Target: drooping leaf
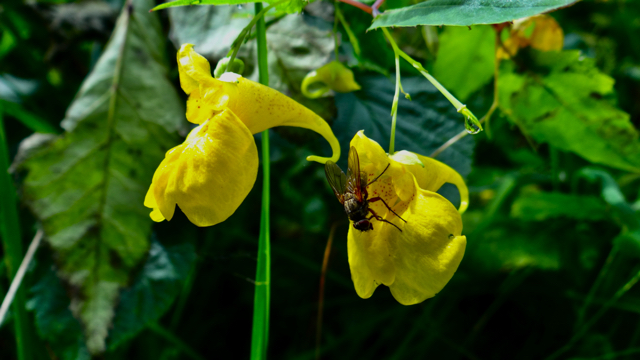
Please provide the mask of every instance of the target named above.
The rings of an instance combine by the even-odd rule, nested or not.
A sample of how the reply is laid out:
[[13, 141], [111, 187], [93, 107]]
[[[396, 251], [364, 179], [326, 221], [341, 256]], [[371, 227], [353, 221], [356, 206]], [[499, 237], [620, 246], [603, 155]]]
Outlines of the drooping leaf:
[[[464, 128], [463, 120], [449, 101], [424, 78], [412, 77], [402, 77], [402, 84], [405, 91], [411, 95], [411, 101], [400, 98], [398, 110], [395, 146], [396, 151], [405, 150], [428, 156], [436, 149]], [[344, 154], [348, 153], [349, 143], [358, 130], [365, 130], [366, 136], [378, 142], [384, 149], [388, 149], [391, 123], [390, 111], [396, 84], [388, 78], [381, 76], [358, 77], [356, 81], [362, 86], [362, 90], [350, 93], [336, 95], [336, 104], [338, 111], [338, 117], [333, 125], [333, 129], [340, 142]], [[465, 176], [470, 172], [474, 141], [471, 137], [465, 137], [440, 154], [436, 159], [452, 167]], [[452, 202], [456, 204], [456, 195], [451, 195]], [[346, 156], [340, 160], [346, 163]]]
[[121, 293], [112, 328], [108, 340], [110, 349], [114, 349], [124, 341], [133, 337], [146, 327], [149, 323], [156, 322], [168, 309], [182, 288], [182, 282], [186, 277], [195, 259], [194, 247], [189, 244], [178, 245], [166, 248], [159, 243], [154, 241], [151, 245], [148, 258], [141, 272], [137, 276], [132, 286]]
[[24, 181], [24, 199], [43, 225], [49, 244], [55, 252], [60, 276], [77, 289], [70, 305], [74, 315], [82, 321], [89, 352], [95, 354], [102, 353], [120, 288], [129, 283], [131, 272], [148, 252], [151, 221], [147, 210], [142, 204], [154, 171], [166, 151], [177, 142], [176, 134], [184, 117], [183, 105], [167, 76], [162, 33], [157, 15], [148, 13], [151, 2], [147, 0], [134, 0], [126, 4], [110, 40], [96, 66], [86, 79], [62, 122], [65, 133], [47, 142], [24, 141], [22, 151], [31, 155], [19, 167], [28, 173]]
[[450, 91], [462, 101], [466, 100], [471, 94], [486, 84], [492, 79], [494, 71], [495, 49], [495, 32], [490, 26], [479, 26], [471, 29], [456, 27], [447, 27], [440, 37], [440, 46], [433, 70], [433, 75]]
[[466, 26], [481, 24], [493, 24], [507, 22], [517, 19], [555, 10], [574, 4], [578, 0], [429, 0], [414, 5], [387, 11], [376, 18], [369, 29], [374, 29], [382, 27], [401, 26], [433, 25], [438, 26], [443, 25]]
[[526, 221], [542, 221], [551, 218], [556, 218], [563, 217], [581, 220], [601, 220], [606, 218], [606, 206], [598, 197], [592, 196], [567, 194], [555, 192], [551, 193], [543, 192], [538, 192], [518, 197], [512, 205], [511, 212], [511, 216]]
[[614, 80], [601, 72], [595, 67], [592, 60], [581, 56], [579, 51], [547, 52], [538, 52], [531, 50], [531, 55], [535, 72], [516, 73], [513, 66], [503, 66], [500, 77], [500, 107], [507, 116], [537, 141], [547, 143], [561, 150], [573, 152], [592, 162], [634, 172], [640, 172], [640, 146], [639, 135], [630, 120], [628, 114], [620, 110], [605, 97], [613, 93]]

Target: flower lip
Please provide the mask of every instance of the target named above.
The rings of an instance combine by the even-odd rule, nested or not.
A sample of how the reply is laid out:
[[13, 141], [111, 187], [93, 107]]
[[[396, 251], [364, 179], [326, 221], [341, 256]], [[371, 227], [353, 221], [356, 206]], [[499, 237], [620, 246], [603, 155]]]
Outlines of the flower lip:
[[[258, 165], [258, 156], [256, 144], [251, 133], [244, 123], [230, 110], [225, 110], [191, 131], [184, 143], [169, 150], [154, 175], [152, 183], [146, 196], [144, 205], [153, 209], [151, 216], [154, 221], [171, 220], [174, 214], [175, 206], [179, 206], [192, 223], [199, 226], [211, 226], [226, 220], [239, 206], [252, 188], [257, 177]], [[229, 174], [235, 174], [232, 178]]]

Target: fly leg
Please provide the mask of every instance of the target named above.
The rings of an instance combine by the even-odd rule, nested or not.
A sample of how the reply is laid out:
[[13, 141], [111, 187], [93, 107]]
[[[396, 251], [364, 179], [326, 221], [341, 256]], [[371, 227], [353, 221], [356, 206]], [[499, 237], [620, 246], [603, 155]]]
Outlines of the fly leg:
[[372, 213], [372, 214], [373, 215], [366, 220], [370, 220], [373, 218], [377, 219], [379, 221], [387, 223], [394, 226], [395, 227], [400, 231], [402, 232], [402, 230], [396, 225], [387, 220], [384, 219], [378, 215], [370, 208], [367, 210]]
[[402, 218], [390, 208], [388, 204], [380, 197], [375, 197], [368, 200], [368, 202], [372, 203], [370, 202], [382, 201], [383, 203], [387, 208], [390, 211], [397, 217], [406, 223], [406, 222], [407, 221]]
[[385, 168], [377, 177], [367, 184], [367, 187], [379, 179], [386, 171], [389, 167], [390, 166], [390, 162]]

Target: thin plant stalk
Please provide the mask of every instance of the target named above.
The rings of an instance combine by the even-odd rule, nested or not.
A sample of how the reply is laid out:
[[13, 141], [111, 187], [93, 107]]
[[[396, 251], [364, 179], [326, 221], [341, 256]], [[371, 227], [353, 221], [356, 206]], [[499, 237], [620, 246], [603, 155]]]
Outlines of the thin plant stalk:
[[[241, 45], [244, 43], [245, 38], [250, 34], [251, 30], [257, 23], [261, 21], [265, 29], [266, 34], [266, 24], [264, 20], [264, 15], [271, 9], [289, 0], [282, 0], [263, 8], [260, 2], [260, 10], [256, 10], [253, 18], [250, 22], [241, 32], [235, 40], [227, 56], [230, 56], [229, 63], [231, 68]], [[228, 71], [232, 71], [229, 68]]]
[[477, 128], [477, 131], [483, 131], [482, 127], [480, 123], [473, 113], [443, 86], [423, 67], [421, 63], [415, 60], [399, 48], [397, 44], [387, 29], [383, 27], [382, 29], [383, 33], [393, 48], [395, 55], [401, 57], [408, 62], [416, 69], [450, 101], [452, 105], [456, 108], [457, 112], [463, 115], [465, 119], [465, 128], [467, 124], [471, 124]]
[[[17, 194], [8, 171], [10, 162], [8, 150], [8, 144], [4, 128], [2, 117], [3, 111], [0, 106], [0, 200], [0, 235], [4, 252], [4, 259], [9, 280], [13, 279], [16, 275], [23, 256], [20, 225], [17, 209]], [[27, 360], [32, 358], [32, 348], [29, 344], [28, 318], [25, 307], [26, 299], [26, 294], [24, 288], [19, 288], [16, 293], [15, 298], [12, 304], [13, 314], [13, 320], [16, 340], [17, 352], [17, 358], [20, 360]]]
[[395, 92], [392, 105], [392, 109], [391, 113], [392, 117], [392, 121], [390, 135], [389, 155], [393, 155], [395, 151], [395, 135], [397, 119], [398, 106], [400, 87], [400, 71], [399, 58], [398, 54], [395, 54], [396, 76], [396, 85]]
[[618, 252], [619, 248], [619, 242], [614, 242], [614, 244], [604, 264], [599, 272], [597, 277], [591, 287], [583, 304], [578, 312], [577, 319], [575, 327], [576, 329], [580, 328], [583, 324], [585, 316], [589, 306], [592, 302], [594, 298], [596, 292], [602, 282], [608, 273]]
[[39, 230], [32, 241], [24, 258], [16, 274], [11, 283], [8, 291], [0, 307], [0, 327], [3, 323], [7, 312], [15, 297], [16, 293], [19, 289], [27, 269], [40, 243], [43, 234], [42, 230]]
[[[262, 131], [262, 149], [263, 181], [262, 206], [255, 286], [253, 322], [251, 349], [251, 360], [266, 359], [267, 355], [269, 328], [270, 286], [270, 165], [269, 142], [269, 131]], [[266, 38], [266, 27], [264, 18], [260, 17], [256, 24], [258, 55], [259, 82], [265, 86], [269, 85]], [[263, 8], [262, 3], [258, 2], [255, 6], [256, 17], [260, 14]]]
[[316, 346], [315, 359], [318, 360], [320, 359], [320, 355], [323, 314], [324, 296], [325, 282], [332, 245], [332, 243], [335, 233], [337, 227], [337, 223], [334, 223], [330, 231], [326, 247], [325, 249], [320, 278], [319, 293], [318, 310], [316, 324]]
[[[492, 104], [490, 108], [484, 116], [479, 121], [479, 123], [485, 123], [485, 128], [488, 138], [491, 138], [491, 134], [489, 126], [489, 121], [492, 115], [499, 106], [499, 90], [498, 85], [500, 60], [497, 55], [498, 49], [500, 45], [499, 32], [496, 36], [496, 41], [494, 69], [494, 96]], [[455, 143], [470, 134], [465, 129], [450, 139], [434, 151], [430, 156], [430, 157], [434, 158]]]

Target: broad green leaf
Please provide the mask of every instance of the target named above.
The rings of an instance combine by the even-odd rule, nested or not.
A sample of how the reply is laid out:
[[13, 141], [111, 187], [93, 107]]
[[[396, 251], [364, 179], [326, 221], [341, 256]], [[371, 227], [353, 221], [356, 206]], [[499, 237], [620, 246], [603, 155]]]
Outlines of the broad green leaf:
[[621, 246], [621, 251], [629, 255], [640, 256], [640, 217], [626, 200], [618, 185], [611, 175], [607, 172], [596, 168], [583, 168], [576, 174], [578, 178], [583, 178], [591, 182], [600, 182], [601, 188], [601, 195], [604, 201], [611, 206], [615, 218], [623, 225], [623, 229], [620, 235], [613, 240]]
[[182, 282], [186, 277], [195, 259], [194, 247], [189, 244], [177, 245], [165, 248], [159, 243], [154, 241], [151, 245], [148, 258], [141, 272], [137, 276], [132, 286], [121, 293], [113, 324], [108, 340], [110, 349], [114, 349], [125, 341], [134, 337], [149, 324], [158, 320], [169, 308], [182, 289]]
[[440, 37], [440, 46], [433, 70], [433, 75], [450, 91], [463, 102], [473, 93], [489, 82], [493, 78], [495, 58], [495, 32], [490, 26], [479, 26], [471, 29], [456, 27], [447, 27]]
[[168, 149], [175, 144], [184, 115], [182, 102], [167, 77], [163, 35], [157, 15], [148, 13], [151, 2], [147, 0], [134, 0], [125, 5], [110, 40], [97, 64], [81, 86], [61, 125], [65, 133], [46, 142], [30, 138], [23, 142], [21, 152], [29, 154], [20, 167], [28, 173], [24, 181], [24, 199], [43, 225], [48, 243], [55, 252], [59, 275], [76, 289], [71, 304], [72, 313], [82, 322], [89, 351], [94, 354], [102, 353], [120, 289], [130, 282], [131, 272], [144, 258], [148, 250], [151, 224], [148, 210], [142, 204], [154, 171]]
[[633, 231], [640, 232], [640, 218], [635, 212], [631, 205], [627, 202], [624, 196], [615, 180], [608, 172], [594, 168], [583, 168], [576, 174], [579, 178], [583, 178], [591, 182], [600, 182], [601, 188], [601, 195], [604, 201], [611, 206], [615, 215], [625, 226], [628, 230]]
[[[536, 228], [524, 226], [521, 222], [513, 222], [513, 220], [502, 219], [493, 222], [491, 226], [486, 228], [481, 232], [475, 231], [467, 236], [472, 237], [475, 241], [468, 244], [465, 256], [466, 264], [476, 271], [487, 271], [491, 272], [518, 269], [530, 267], [546, 270], [558, 270], [561, 266], [561, 256], [562, 242], [557, 239], [561, 236], [552, 229], [538, 226]], [[483, 216], [479, 211], [469, 211], [463, 217], [463, 222], [467, 221], [470, 217]]]
[[512, 217], [527, 221], [542, 221], [551, 218], [556, 218], [563, 217], [580, 220], [602, 220], [607, 217], [606, 210], [606, 205], [597, 197], [593, 196], [558, 193], [553, 193], [539, 192], [524, 195], [517, 198], [512, 205], [511, 212]]
[[628, 114], [620, 110], [604, 97], [613, 93], [614, 80], [596, 69], [591, 59], [581, 57], [579, 51], [548, 52], [542, 53], [531, 50], [533, 68], [537, 73], [516, 73], [510, 63], [503, 67], [500, 76], [500, 108], [508, 117], [538, 142], [545, 142], [561, 150], [573, 152], [592, 162], [632, 172], [640, 172], [640, 144], [638, 132], [630, 121]]
[[33, 296], [27, 304], [28, 308], [34, 312], [35, 324], [38, 332], [43, 340], [47, 341], [56, 355], [62, 360], [89, 360], [91, 357], [86, 347], [81, 324], [74, 318], [70, 309], [70, 300], [62, 282], [56, 275], [54, 270], [50, 268], [31, 289]]
[[[401, 97], [399, 101], [396, 134], [396, 149], [409, 151], [428, 156], [436, 149], [464, 128], [463, 120], [447, 100], [423, 77], [402, 77], [402, 84], [405, 91], [411, 95], [412, 102]], [[395, 84], [391, 79], [381, 76], [356, 77], [357, 82], [362, 86], [362, 90], [344, 94], [336, 94], [336, 106], [338, 110], [338, 117], [333, 125], [333, 130], [342, 145], [343, 154], [348, 153], [349, 143], [358, 130], [365, 130], [366, 136], [378, 142], [384, 149], [388, 149], [391, 120], [390, 110], [395, 90]], [[440, 154], [437, 159], [454, 168], [464, 176], [470, 172], [474, 143], [473, 137], [465, 137]], [[442, 188], [442, 192], [455, 204], [459, 201], [456, 188], [448, 185]], [[342, 157], [340, 163], [346, 169], [346, 157]]]
[[[218, 6], [223, 5], [236, 5], [248, 3], [259, 2], [256, 0], [178, 0], [170, 2], [164, 3], [153, 8], [151, 11], [155, 11], [168, 8], [195, 5], [214, 5]], [[300, 0], [291, 0], [282, 3], [276, 6], [276, 10], [285, 12], [290, 14], [301, 12], [305, 5], [307, 5], [310, 1]], [[281, 2], [278, 0], [269, 0], [271, 1], [265, 1], [270, 5]]]
[[578, 0], [428, 0], [414, 5], [387, 11], [376, 18], [369, 29], [375, 29], [380, 27], [430, 25], [439, 26], [443, 25], [466, 26], [481, 24], [493, 24], [507, 22], [517, 19], [551, 11], [574, 4]]

